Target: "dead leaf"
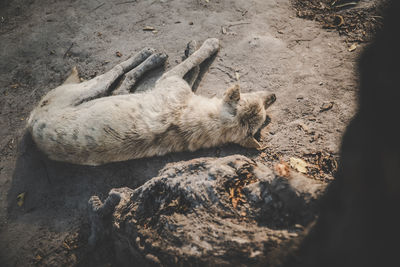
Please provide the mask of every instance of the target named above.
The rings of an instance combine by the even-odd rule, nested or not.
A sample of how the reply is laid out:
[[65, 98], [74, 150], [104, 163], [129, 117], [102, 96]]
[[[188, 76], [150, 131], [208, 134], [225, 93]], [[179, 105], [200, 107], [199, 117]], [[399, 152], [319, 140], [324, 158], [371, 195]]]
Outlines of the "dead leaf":
[[351, 52], [355, 50], [356, 50], [357, 46], [357, 44], [353, 43], [348, 49], [349, 52]]
[[24, 203], [24, 201], [26, 193], [24, 192], [20, 194], [17, 196], [17, 204], [20, 208]]
[[274, 167], [277, 174], [282, 177], [288, 177], [290, 176], [290, 172], [289, 167], [286, 162], [282, 161], [281, 162], [281, 163], [276, 164], [275, 167]]
[[294, 169], [302, 173], [306, 173], [308, 172], [307, 169], [308, 163], [301, 159], [292, 157], [290, 159], [290, 166]]
[[118, 57], [122, 57], [122, 52], [121, 54], [118, 50], [116, 53], [117, 58]]

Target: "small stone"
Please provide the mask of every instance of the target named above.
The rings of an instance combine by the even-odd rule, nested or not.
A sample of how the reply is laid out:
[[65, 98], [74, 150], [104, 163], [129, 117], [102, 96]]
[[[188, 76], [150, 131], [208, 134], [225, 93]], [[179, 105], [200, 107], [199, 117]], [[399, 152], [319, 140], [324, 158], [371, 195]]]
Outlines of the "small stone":
[[320, 108], [320, 112], [326, 111], [331, 109], [333, 106], [334, 102], [325, 102], [325, 104], [324, 102]]

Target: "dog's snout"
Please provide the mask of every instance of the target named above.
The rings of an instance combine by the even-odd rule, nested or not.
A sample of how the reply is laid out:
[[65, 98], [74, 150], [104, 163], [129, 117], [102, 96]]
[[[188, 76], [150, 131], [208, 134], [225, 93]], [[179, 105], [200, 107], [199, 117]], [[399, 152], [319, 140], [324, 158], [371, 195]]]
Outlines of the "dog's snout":
[[276, 100], [276, 95], [274, 94], [270, 94], [266, 97], [265, 104], [265, 108], [267, 108], [273, 104]]

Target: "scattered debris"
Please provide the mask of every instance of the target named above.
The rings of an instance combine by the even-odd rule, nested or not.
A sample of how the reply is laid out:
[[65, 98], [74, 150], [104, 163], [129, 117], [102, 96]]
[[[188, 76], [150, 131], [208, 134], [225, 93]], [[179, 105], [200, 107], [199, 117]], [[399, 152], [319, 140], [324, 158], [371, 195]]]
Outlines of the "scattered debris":
[[343, 1], [321, 0], [291, 0], [293, 6], [296, 10], [296, 13], [298, 17], [311, 20], [315, 20], [321, 23], [323, 28], [333, 29], [339, 32], [339, 34], [347, 36], [348, 41], [353, 42], [369, 42], [375, 34], [383, 25], [382, 12], [388, 1], [373, 1], [365, 5], [358, 5], [359, 1]]
[[24, 202], [26, 194], [25, 192], [22, 193], [17, 196], [17, 204], [20, 208], [24, 203]]
[[341, 4], [337, 4], [337, 2], [341, 2], [342, 1], [338, 1], [336, 0], [332, 2], [331, 5], [332, 6], [333, 6], [337, 8], [341, 8], [350, 6], [354, 6], [357, 5], [357, 2], [350, 2]]
[[301, 159], [292, 157], [290, 159], [290, 165], [291, 167], [299, 172], [304, 173], [302, 174], [307, 174], [308, 170], [307, 171], [308, 163]]
[[19, 87], [21, 85], [19, 83], [15, 83], [15, 84], [10, 85], [10, 88], [15, 89]]
[[117, 58], [118, 57], [122, 57], [122, 52], [121, 54], [118, 50], [116, 53]]
[[92, 12], [98, 9], [104, 5], [106, 4], [104, 3], [103, 3], [99, 5], [90, 11]]
[[71, 248], [64, 240], [63, 245], [67, 250], [71, 250]]
[[72, 48], [74, 44], [75, 43], [71, 43], [70, 47], [67, 49], [63, 56], [63, 58], [67, 58], [65, 57], [69, 56], [69, 53]]
[[158, 32], [154, 27], [150, 26], [146, 26], [141, 30], [146, 31], [148, 31], [153, 33], [157, 33]]
[[42, 260], [42, 255], [41, 257], [38, 253], [35, 257], [35, 261], [38, 262]]
[[334, 102], [330, 101], [332, 102], [326, 102], [322, 104], [320, 108], [320, 112], [323, 112], [329, 110], [333, 107]]
[[136, 3], [137, 1], [138, 0], [134, 0], [132, 1], [128, 1], [117, 3], [115, 4], [118, 5], [119, 5], [131, 3]]
[[330, 29], [339, 27], [343, 25], [344, 25], [345, 22], [343, 16], [339, 15], [333, 15], [333, 21], [329, 23], [325, 23], [323, 27], [326, 28]]
[[253, 176], [252, 172], [253, 166], [249, 164], [246, 165], [242, 167], [244, 168], [237, 170], [237, 174], [238, 176], [232, 180], [228, 180], [225, 185], [225, 187], [229, 195], [229, 199], [231, 200], [232, 206], [236, 209], [238, 205], [238, 204], [247, 202], [245, 198], [244, 200], [244, 196], [242, 193], [242, 189], [246, 186], [253, 183], [257, 182], [258, 180], [257, 178]]
[[241, 13], [241, 16], [245, 16], [248, 12], [248, 10], [237, 9], [235, 10]]
[[306, 133], [311, 133], [310, 129], [307, 125], [302, 122], [300, 122], [300, 124], [299, 122], [297, 126], [300, 130], [301, 129]]
[[326, 153], [319, 151], [312, 153], [304, 154], [303, 157], [306, 158], [309, 163], [308, 168], [307, 166], [308, 171], [308, 175], [321, 180], [331, 180], [337, 172], [338, 166], [337, 160], [335, 156], [330, 153]]
[[155, 28], [151, 26], [145, 26], [143, 29], [143, 31], [151, 31], [155, 30]]
[[348, 49], [349, 52], [353, 52], [352, 51], [356, 50], [357, 46], [356, 42], [355, 44], [354, 42]]
[[235, 21], [237, 22], [232, 22], [227, 26], [228, 28], [241, 25], [250, 24], [252, 23], [248, 21]]
[[290, 175], [290, 171], [289, 167], [287, 163], [281, 160], [281, 162], [275, 165], [274, 168], [277, 174], [282, 177], [289, 177]]
[[236, 35], [237, 33], [229, 29], [229, 25], [228, 27], [224, 26], [221, 26], [221, 33], [227, 35]]
[[221, 32], [222, 34], [226, 34], [227, 32], [226, 28], [223, 26], [221, 28]]

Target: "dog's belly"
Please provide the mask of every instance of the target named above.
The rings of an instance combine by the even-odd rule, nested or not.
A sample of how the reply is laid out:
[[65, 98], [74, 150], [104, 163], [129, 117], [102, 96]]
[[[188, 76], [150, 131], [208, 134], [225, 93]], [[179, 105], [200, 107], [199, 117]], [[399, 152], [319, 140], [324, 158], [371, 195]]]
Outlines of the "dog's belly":
[[51, 159], [89, 165], [97, 165], [112, 162], [165, 154], [169, 152], [185, 150], [184, 140], [178, 136], [182, 135], [176, 122], [179, 115], [179, 106], [167, 105], [153, 98], [151, 103], [145, 99], [140, 100], [118, 97], [108, 98], [86, 103], [77, 107], [60, 110], [52, 109], [44, 114], [40, 114], [38, 119], [33, 119], [31, 130], [32, 135], [39, 148], [48, 155]]

